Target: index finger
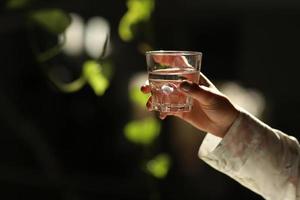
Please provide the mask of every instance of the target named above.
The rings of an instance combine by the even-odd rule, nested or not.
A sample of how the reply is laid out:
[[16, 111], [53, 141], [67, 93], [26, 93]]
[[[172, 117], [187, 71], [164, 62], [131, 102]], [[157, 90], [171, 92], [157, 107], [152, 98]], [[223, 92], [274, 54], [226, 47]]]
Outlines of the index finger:
[[216, 86], [201, 72], [200, 71], [200, 75], [199, 84], [202, 85], [203, 85], [207, 87], [216, 89], [217, 90]]
[[153, 58], [155, 62], [160, 64], [163, 65], [171, 66], [176, 67], [191, 67], [187, 60], [184, 56], [178, 55], [165, 55], [161, 54], [163, 55], [153, 55]]

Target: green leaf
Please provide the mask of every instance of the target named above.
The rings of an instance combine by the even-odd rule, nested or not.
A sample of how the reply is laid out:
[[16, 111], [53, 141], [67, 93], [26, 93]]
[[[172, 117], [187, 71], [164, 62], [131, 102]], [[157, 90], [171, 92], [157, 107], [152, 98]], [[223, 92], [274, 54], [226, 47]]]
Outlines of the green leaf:
[[31, 3], [32, 0], [8, 0], [6, 3], [6, 7], [9, 9], [19, 9], [24, 7]]
[[160, 123], [154, 118], [150, 117], [142, 120], [138, 120], [132, 121], [127, 124], [124, 129], [125, 137], [130, 141], [136, 144], [144, 145], [148, 145], [152, 143], [158, 136], [160, 132]]
[[171, 161], [170, 157], [166, 154], [160, 154], [153, 158], [152, 160], [148, 161], [146, 165], [146, 169], [150, 174], [159, 179], [165, 178], [170, 168], [171, 162]]
[[139, 87], [137, 86], [133, 87], [129, 92], [129, 96], [132, 102], [133, 102], [143, 108], [144, 108], [147, 102], [149, 97], [150, 97], [150, 94], [144, 94], [141, 92]]
[[71, 23], [71, 19], [69, 15], [63, 11], [59, 9], [42, 9], [44, 10], [40, 10], [32, 12], [29, 17], [32, 21], [36, 23], [45, 29], [49, 32], [55, 34], [59, 34], [63, 33], [70, 24]]
[[112, 76], [113, 78], [114, 70], [113, 63], [111, 61], [105, 60], [104, 62], [104, 60], [100, 63], [102, 64], [101, 67], [102, 65], [101, 69], [103, 70], [101, 70], [104, 76], [109, 80], [111, 80]]
[[121, 19], [119, 25], [119, 34], [122, 40], [124, 41], [128, 41], [132, 40], [135, 34], [134, 29], [134, 27], [138, 24], [149, 20], [152, 12], [154, 9], [154, 0], [128, 0], [127, 3], [128, 10]]
[[40, 63], [46, 62], [48, 60], [54, 57], [60, 53], [65, 42], [65, 34], [61, 34], [61, 38], [58, 43], [54, 46], [50, 48], [43, 52], [38, 52], [36, 53], [37, 59]]
[[73, 81], [69, 83], [64, 83], [58, 80], [54, 76], [50, 75], [48, 75], [48, 76], [52, 82], [53, 82], [55, 86], [63, 92], [67, 93], [71, 93], [79, 91], [85, 84], [86, 82], [84, 78], [82, 77], [78, 78], [78, 79]]
[[96, 95], [100, 96], [104, 94], [104, 93], [107, 89], [109, 85], [109, 80], [103, 75], [100, 63], [97, 63], [99, 62], [92, 60], [88, 60], [90, 61], [86, 61], [83, 66], [83, 75], [87, 81], [94, 91]]

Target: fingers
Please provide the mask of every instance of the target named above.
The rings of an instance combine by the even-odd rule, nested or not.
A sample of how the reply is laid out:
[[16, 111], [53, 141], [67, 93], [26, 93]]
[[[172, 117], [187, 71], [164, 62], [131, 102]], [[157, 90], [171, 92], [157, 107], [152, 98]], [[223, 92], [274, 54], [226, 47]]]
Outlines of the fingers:
[[[210, 106], [215, 105], [220, 94], [213, 84], [212, 83], [204, 74], [200, 73], [200, 77], [199, 86], [198, 84], [185, 81], [183, 82], [179, 85], [179, 89], [185, 93], [189, 94], [193, 98], [197, 100], [202, 106]], [[164, 120], [167, 116], [172, 115], [179, 117], [183, 117], [179, 113], [159, 112], [159, 118]], [[144, 93], [146, 94], [151, 92], [151, 88], [149, 84], [146, 83], [145, 85], [141, 86], [140, 90]], [[153, 110], [152, 105], [152, 97], [150, 97], [147, 102], [146, 106], [148, 111], [152, 111]]]
[[[148, 102], [147, 100], [146, 106], [148, 111], [153, 111], [152, 104], [152, 97], [149, 97]], [[171, 113], [167, 113], [159, 112], [158, 117], [163, 120], [164, 119], [169, 115], [171, 115]]]
[[[152, 104], [152, 96], [150, 96], [146, 104], [147, 110], [149, 111], [153, 111]], [[141, 91], [144, 93], [148, 93], [152, 90], [151, 89], [149, 85], [145, 85], [141, 87]], [[169, 115], [171, 114], [167, 113], [159, 112], [159, 116], [158, 117], [163, 120], [164, 119]]]
[[[206, 86], [207, 87], [212, 87], [216, 88], [215, 87], [211, 81], [202, 73], [200, 73], [200, 77], [199, 84], [202, 85]], [[144, 93], [146, 94], [151, 92], [151, 88], [150, 85], [146, 83], [145, 85], [141, 86], [140, 90]]]
[[153, 55], [153, 58], [155, 62], [160, 64], [163, 65], [171, 66], [176, 67], [174, 66], [181, 67], [191, 67], [187, 60], [184, 56], [178, 55]]
[[140, 90], [144, 93], [146, 94], [151, 92], [151, 89], [149, 85], [145, 84], [146, 85], [141, 86]]
[[159, 114], [159, 118], [162, 120], [164, 120], [168, 115], [169, 114], [160, 112]]
[[199, 84], [202, 85], [203, 85], [210, 88], [214, 88], [217, 89], [213, 83], [202, 73], [200, 71], [200, 75]]
[[152, 96], [150, 96], [146, 104], [146, 106], [148, 111], [152, 111], [153, 110], [152, 107]]
[[212, 84], [206, 76], [201, 72], [200, 73], [199, 83], [200, 85], [204, 85], [204, 86], [208, 87]]
[[219, 94], [218, 94], [212, 90], [212, 89], [205, 86], [196, 84], [197, 83], [192, 83], [185, 81], [180, 84], [179, 89], [184, 92], [188, 94], [198, 101], [201, 104], [205, 106], [213, 105], [217, 103], [216, 101], [217, 101]]

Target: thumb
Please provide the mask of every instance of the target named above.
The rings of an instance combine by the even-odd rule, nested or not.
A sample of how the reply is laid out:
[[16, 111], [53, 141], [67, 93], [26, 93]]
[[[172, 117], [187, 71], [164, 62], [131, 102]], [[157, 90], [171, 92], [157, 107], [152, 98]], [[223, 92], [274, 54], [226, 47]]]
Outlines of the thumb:
[[179, 85], [179, 89], [185, 93], [186, 93], [196, 100], [201, 104], [205, 106], [215, 105], [217, 103], [220, 96], [221, 95], [217, 92], [212, 90], [214, 89], [205, 86], [196, 84], [197, 83], [192, 83], [185, 81]]

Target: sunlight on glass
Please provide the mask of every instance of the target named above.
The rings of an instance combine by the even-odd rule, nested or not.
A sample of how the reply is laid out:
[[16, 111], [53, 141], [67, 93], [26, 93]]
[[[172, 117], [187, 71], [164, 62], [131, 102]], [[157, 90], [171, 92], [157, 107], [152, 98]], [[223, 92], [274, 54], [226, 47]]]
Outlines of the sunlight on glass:
[[63, 11], [59, 9], [44, 9], [36, 11], [35, 11], [30, 14], [30, 19], [32, 20], [45, 29], [49, 32], [54, 34], [58, 34], [63, 33], [70, 24], [71, 23], [71, 19], [69, 15]]
[[10, 9], [18, 9], [26, 6], [33, 0], [8, 0], [6, 4], [6, 7]]
[[170, 157], [166, 154], [160, 154], [158, 155], [147, 163], [146, 167], [147, 171], [155, 177], [160, 179], [165, 178], [170, 168], [171, 162], [171, 161]]
[[62, 37], [65, 37], [65, 41], [63, 45], [62, 49], [64, 53], [70, 56], [77, 56], [81, 54], [83, 50], [84, 27], [84, 23], [83, 19], [80, 15], [73, 13], [70, 14], [71, 19], [71, 23], [66, 30], [64, 34], [65, 35], [60, 34], [60, 39], [62, 39]]
[[151, 144], [158, 136], [160, 132], [160, 123], [154, 118], [150, 117], [142, 120], [138, 120], [132, 121], [127, 124], [124, 129], [125, 137], [130, 141], [136, 144], [147, 145]]
[[109, 80], [103, 75], [100, 63], [96, 61], [92, 60], [88, 60], [90, 61], [86, 61], [83, 65], [83, 76], [84, 76], [86, 80], [94, 91], [96, 95], [100, 96], [104, 94], [107, 89], [109, 85]]
[[241, 85], [235, 82], [225, 82], [220, 85], [220, 90], [227, 96], [236, 104], [239, 105], [244, 108], [257, 117], [261, 117], [263, 112], [265, 108], [266, 103], [265, 98], [262, 93], [255, 89], [249, 88], [245, 88]]
[[[104, 45], [107, 39], [107, 38], [110, 34], [110, 26], [108, 21], [102, 17], [93, 17], [87, 22], [85, 34], [85, 47], [87, 54], [91, 57], [95, 59], [98, 59], [103, 53], [104, 49]], [[108, 43], [108, 50], [105, 54], [105, 55], [109, 52], [110, 48], [110, 46]]]
[[125, 41], [129, 41], [133, 39], [135, 32], [134, 33], [134, 28], [137, 24], [141, 22], [145, 22], [149, 20], [152, 12], [154, 8], [154, 0], [127, 0], [127, 6], [128, 10], [121, 19], [120, 21], [119, 28], [119, 34], [122, 40]]

